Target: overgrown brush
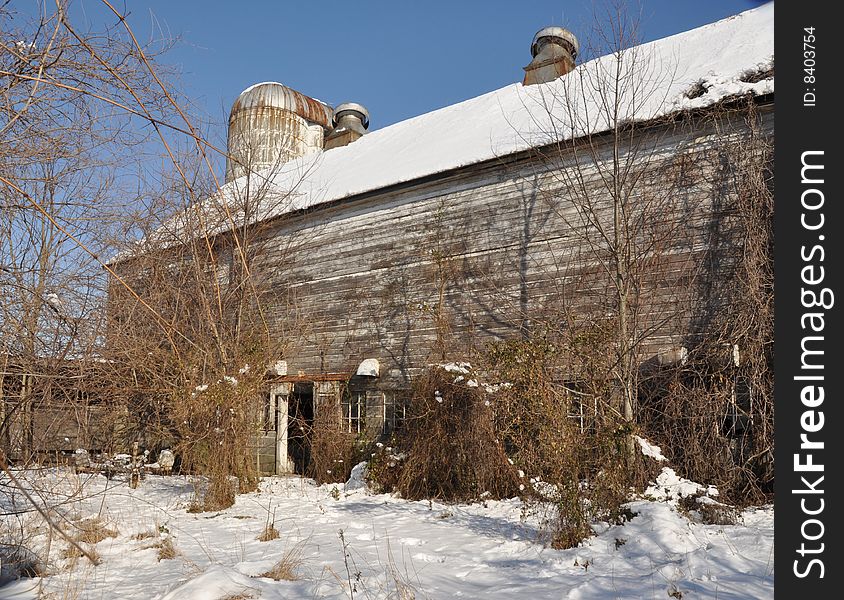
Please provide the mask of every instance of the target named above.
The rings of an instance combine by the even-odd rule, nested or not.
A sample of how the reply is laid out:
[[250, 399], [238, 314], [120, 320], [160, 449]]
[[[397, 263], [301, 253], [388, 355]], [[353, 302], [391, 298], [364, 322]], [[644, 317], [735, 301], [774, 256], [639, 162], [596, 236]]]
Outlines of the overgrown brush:
[[548, 515], [546, 534], [551, 545], [558, 548], [573, 547], [592, 534], [591, 525], [598, 520], [621, 522], [626, 516], [624, 505], [633, 489], [642, 489], [652, 474], [641, 456], [628, 450], [632, 428], [610, 400], [614, 398], [611, 380], [606, 374], [611, 354], [607, 353], [603, 328], [589, 327], [556, 339], [540, 336], [527, 340], [512, 340], [490, 346], [486, 358], [490, 369], [510, 384], [496, 398], [496, 429], [520, 475], [520, 495], [530, 505], [552, 507]]
[[[718, 486], [722, 498], [738, 506], [770, 501], [773, 496], [774, 474], [774, 433], [773, 362], [774, 355], [773, 198], [772, 145], [749, 101], [745, 120], [749, 133], [742, 141], [727, 143], [717, 151], [725, 190], [718, 227], [720, 236], [729, 247], [710, 246], [695, 288], [701, 290], [694, 300], [705, 333], [689, 341], [690, 351], [686, 361], [655, 374], [643, 394], [639, 420], [647, 435], [663, 447], [678, 472], [686, 478]], [[712, 278], [710, 265], [724, 265], [730, 266]], [[735, 256], [735, 261], [723, 261], [725, 250]]]
[[334, 413], [329, 409], [317, 411], [310, 439], [310, 460], [308, 466], [308, 475], [321, 484], [326, 483], [343, 483], [347, 481], [355, 464], [361, 461], [370, 445], [366, 434], [351, 433], [341, 430], [339, 414]]
[[659, 444], [679, 474], [688, 479], [716, 486], [726, 501], [741, 506], [767, 501], [771, 497], [773, 478], [772, 446], [773, 425], [770, 405], [752, 398], [761, 395], [758, 388], [746, 390], [747, 398], [741, 387], [743, 369], [724, 368], [723, 360], [713, 364], [711, 355], [696, 351], [687, 364], [653, 377], [642, 396], [640, 415], [641, 425], [649, 438]]
[[467, 385], [466, 376], [434, 366], [414, 382], [406, 426], [395, 435], [392, 445], [383, 446], [370, 463], [369, 476], [382, 490], [394, 489], [407, 499], [435, 498], [450, 501], [471, 501], [482, 497], [503, 498], [517, 495], [519, 483], [516, 471], [510, 463], [495, 428], [494, 413], [487, 393], [477, 385]]
[[183, 393], [181, 398], [173, 405], [173, 421], [178, 432], [176, 450], [182, 457], [182, 469], [208, 476], [208, 486], [203, 488], [195, 505], [195, 509], [210, 511], [222, 509], [233, 505], [236, 494], [256, 490], [258, 479], [254, 456], [254, 436], [257, 430], [256, 411], [263, 383], [260, 377], [239, 373], [239, 378], [224, 376], [214, 383], [201, 385]]

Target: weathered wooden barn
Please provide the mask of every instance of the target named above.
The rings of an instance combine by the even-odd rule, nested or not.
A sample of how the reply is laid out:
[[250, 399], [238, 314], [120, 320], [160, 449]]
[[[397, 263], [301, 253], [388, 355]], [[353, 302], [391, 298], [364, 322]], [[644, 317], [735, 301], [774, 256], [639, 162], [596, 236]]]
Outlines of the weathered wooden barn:
[[[267, 402], [261, 468], [282, 473], [295, 467], [290, 418], [314, 419], [315, 410], [335, 411], [350, 432], [369, 427], [389, 429], [403, 416], [402, 392], [426, 364], [460, 359], [490, 341], [525, 336], [551, 322], [602, 320], [610, 304], [605, 267], [620, 243], [605, 236], [620, 215], [637, 263], [637, 330], [643, 332], [640, 361], [676, 359], [704, 329], [719, 299], [719, 284], [730, 277], [734, 244], [730, 231], [731, 157], [757, 137], [773, 136], [773, 7], [767, 5], [714, 24], [577, 65], [578, 41], [564, 28], [544, 28], [534, 39], [524, 81], [369, 133], [367, 109], [351, 103], [333, 108], [277, 83], [261, 83], [244, 91], [231, 110], [226, 184], [202, 207], [203, 228], [219, 241], [217, 277], [225, 281], [238, 257], [226, 240], [232, 226], [254, 226], [252, 272], [261, 274], [272, 299], [265, 310], [270, 329], [290, 342], [275, 366]], [[249, 204], [248, 223], [232, 221], [232, 214]]]

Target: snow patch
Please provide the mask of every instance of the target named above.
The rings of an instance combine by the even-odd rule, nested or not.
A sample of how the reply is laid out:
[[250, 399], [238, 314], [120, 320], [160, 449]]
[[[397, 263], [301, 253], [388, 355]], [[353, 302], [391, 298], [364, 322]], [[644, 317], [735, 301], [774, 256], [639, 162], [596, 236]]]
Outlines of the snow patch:
[[470, 363], [466, 362], [461, 362], [459, 363], [448, 363], [433, 365], [431, 366], [437, 366], [448, 372], [461, 374], [462, 375], [466, 375], [470, 374], [472, 368]]
[[668, 467], [663, 467], [661, 471], [653, 485], [648, 487], [645, 492], [645, 497], [663, 501], [675, 501], [685, 497], [693, 496], [703, 494], [710, 496], [718, 496], [718, 490], [713, 486], [705, 486], [690, 480], [678, 476], [674, 470]]
[[360, 376], [379, 377], [380, 371], [380, 364], [377, 358], [367, 358], [361, 362], [356, 371], [356, 375]]
[[286, 376], [288, 372], [288, 366], [286, 360], [278, 360], [271, 364], [268, 370], [273, 374], [277, 376]]
[[261, 596], [261, 584], [254, 579], [231, 568], [220, 565], [212, 565], [202, 574], [180, 585], [160, 598], [160, 600], [220, 600], [224, 598], [241, 595], [248, 597], [250, 592], [254, 595]]
[[45, 302], [56, 310], [59, 310], [64, 306], [59, 296], [55, 293], [49, 293], [44, 296]]
[[667, 460], [662, 453], [660, 447], [652, 444], [645, 439], [639, 436], [634, 436], [639, 445], [640, 448], [643, 455], [652, 458], [657, 461], [665, 461]]
[[345, 491], [366, 490], [367, 488], [367, 481], [368, 468], [366, 462], [360, 462], [352, 468], [349, 479], [345, 485]]
[[494, 394], [502, 390], [511, 388], [514, 384], [507, 382], [501, 382], [503, 383], [491, 384], [483, 384], [484, 389], [488, 394]]
[[[595, 524], [596, 535], [571, 550], [555, 550], [541, 544], [539, 531], [550, 512], [527, 510], [519, 499], [493, 500], [486, 498], [484, 503], [444, 505], [436, 501], [408, 501], [389, 494], [354, 493], [331, 496], [337, 486], [315, 484], [310, 478], [264, 477], [257, 491], [238, 496], [233, 506], [217, 512], [194, 514], [185, 511], [202, 479], [150, 475], [133, 491], [124, 477], [105, 478], [74, 475], [71, 470], [48, 469], [29, 476], [49, 482], [61, 503], [72, 493], [74, 520], [104, 513], [121, 535], [97, 546], [103, 560], [94, 577], [86, 577], [83, 563], [71, 571], [57, 571], [39, 581], [45, 594], [59, 595], [72, 584], [82, 598], [113, 598], [117, 589], [121, 600], [219, 600], [240, 595], [266, 600], [301, 598], [348, 600], [348, 589], [319, 574], [346, 572], [338, 530], [343, 528], [366, 590], [387, 590], [392, 583], [386, 574], [390, 551], [397, 560], [406, 560], [417, 597], [458, 597], [509, 600], [516, 597], [559, 598], [561, 589], [571, 599], [636, 598], [667, 598], [674, 588], [687, 597], [771, 598], [774, 580], [770, 561], [774, 535], [772, 506], [742, 512], [737, 525], [711, 525], [693, 522], [671, 502], [640, 499], [627, 505], [637, 516], [623, 525]], [[297, 546], [303, 550], [299, 581], [274, 581], [260, 576], [288, 551]], [[133, 539], [133, 534], [151, 531], [179, 533], [173, 540], [178, 559], [159, 561], [149, 539]], [[268, 542], [256, 541], [270, 513], [282, 538]], [[665, 469], [654, 486], [675, 487], [684, 480]], [[47, 547], [47, 534], [36, 534], [31, 549], [37, 553]], [[526, 488], [543, 484], [528, 474], [522, 481]], [[0, 509], [9, 509], [9, 502], [0, 497]], [[357, 481], [361, 466], [349, 481]], [[701, 507], [712, 502], [698, 499]]]

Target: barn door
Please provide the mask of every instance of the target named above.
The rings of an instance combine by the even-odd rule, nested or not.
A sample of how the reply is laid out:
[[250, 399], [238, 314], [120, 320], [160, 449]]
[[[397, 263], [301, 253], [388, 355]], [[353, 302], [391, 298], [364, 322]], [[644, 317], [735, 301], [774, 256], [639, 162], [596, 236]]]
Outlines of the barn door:
[[319, 423], [327, 426], [336, 428], [341, 423], [341, 386], [339, 381], [315, 382], [315, 407], [316, 417]]
[[306, 474], [310, 456], [311, 435], [314, 422], [314, 406], [315, 388], [312, 382], [296, 382], [292, 386], [287, 397], [287, 426], [285, 430], [287, 434], [286, 445], [290, 471], [302, 475]]

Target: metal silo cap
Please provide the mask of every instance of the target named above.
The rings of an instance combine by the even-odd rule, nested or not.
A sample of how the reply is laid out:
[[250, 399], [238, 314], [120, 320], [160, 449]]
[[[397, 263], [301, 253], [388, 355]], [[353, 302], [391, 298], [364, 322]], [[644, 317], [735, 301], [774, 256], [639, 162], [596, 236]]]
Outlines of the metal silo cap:
[[579, 43], [575, 35], [565, 28], [557, 26], [550, 26], [542, 29], [537, 32], [534, 37], [531, 46], [531, 55], [535, 57], [539, 51], [538, 44], [539, 40], [543, 38], [555, 38], [564, 42], [572, 48], [572, 59], [576, 58], [579, 52]]
[[362, 104], [351, 102], [346, 102], [338, 105], [334, 110], [333, 122], [336, 127], [344, 114], [345, 113], [357, 113], [358, 119], [359, 117], [364, 128], [368, 128], [369, 124], [369, 114], [367, 109]]

